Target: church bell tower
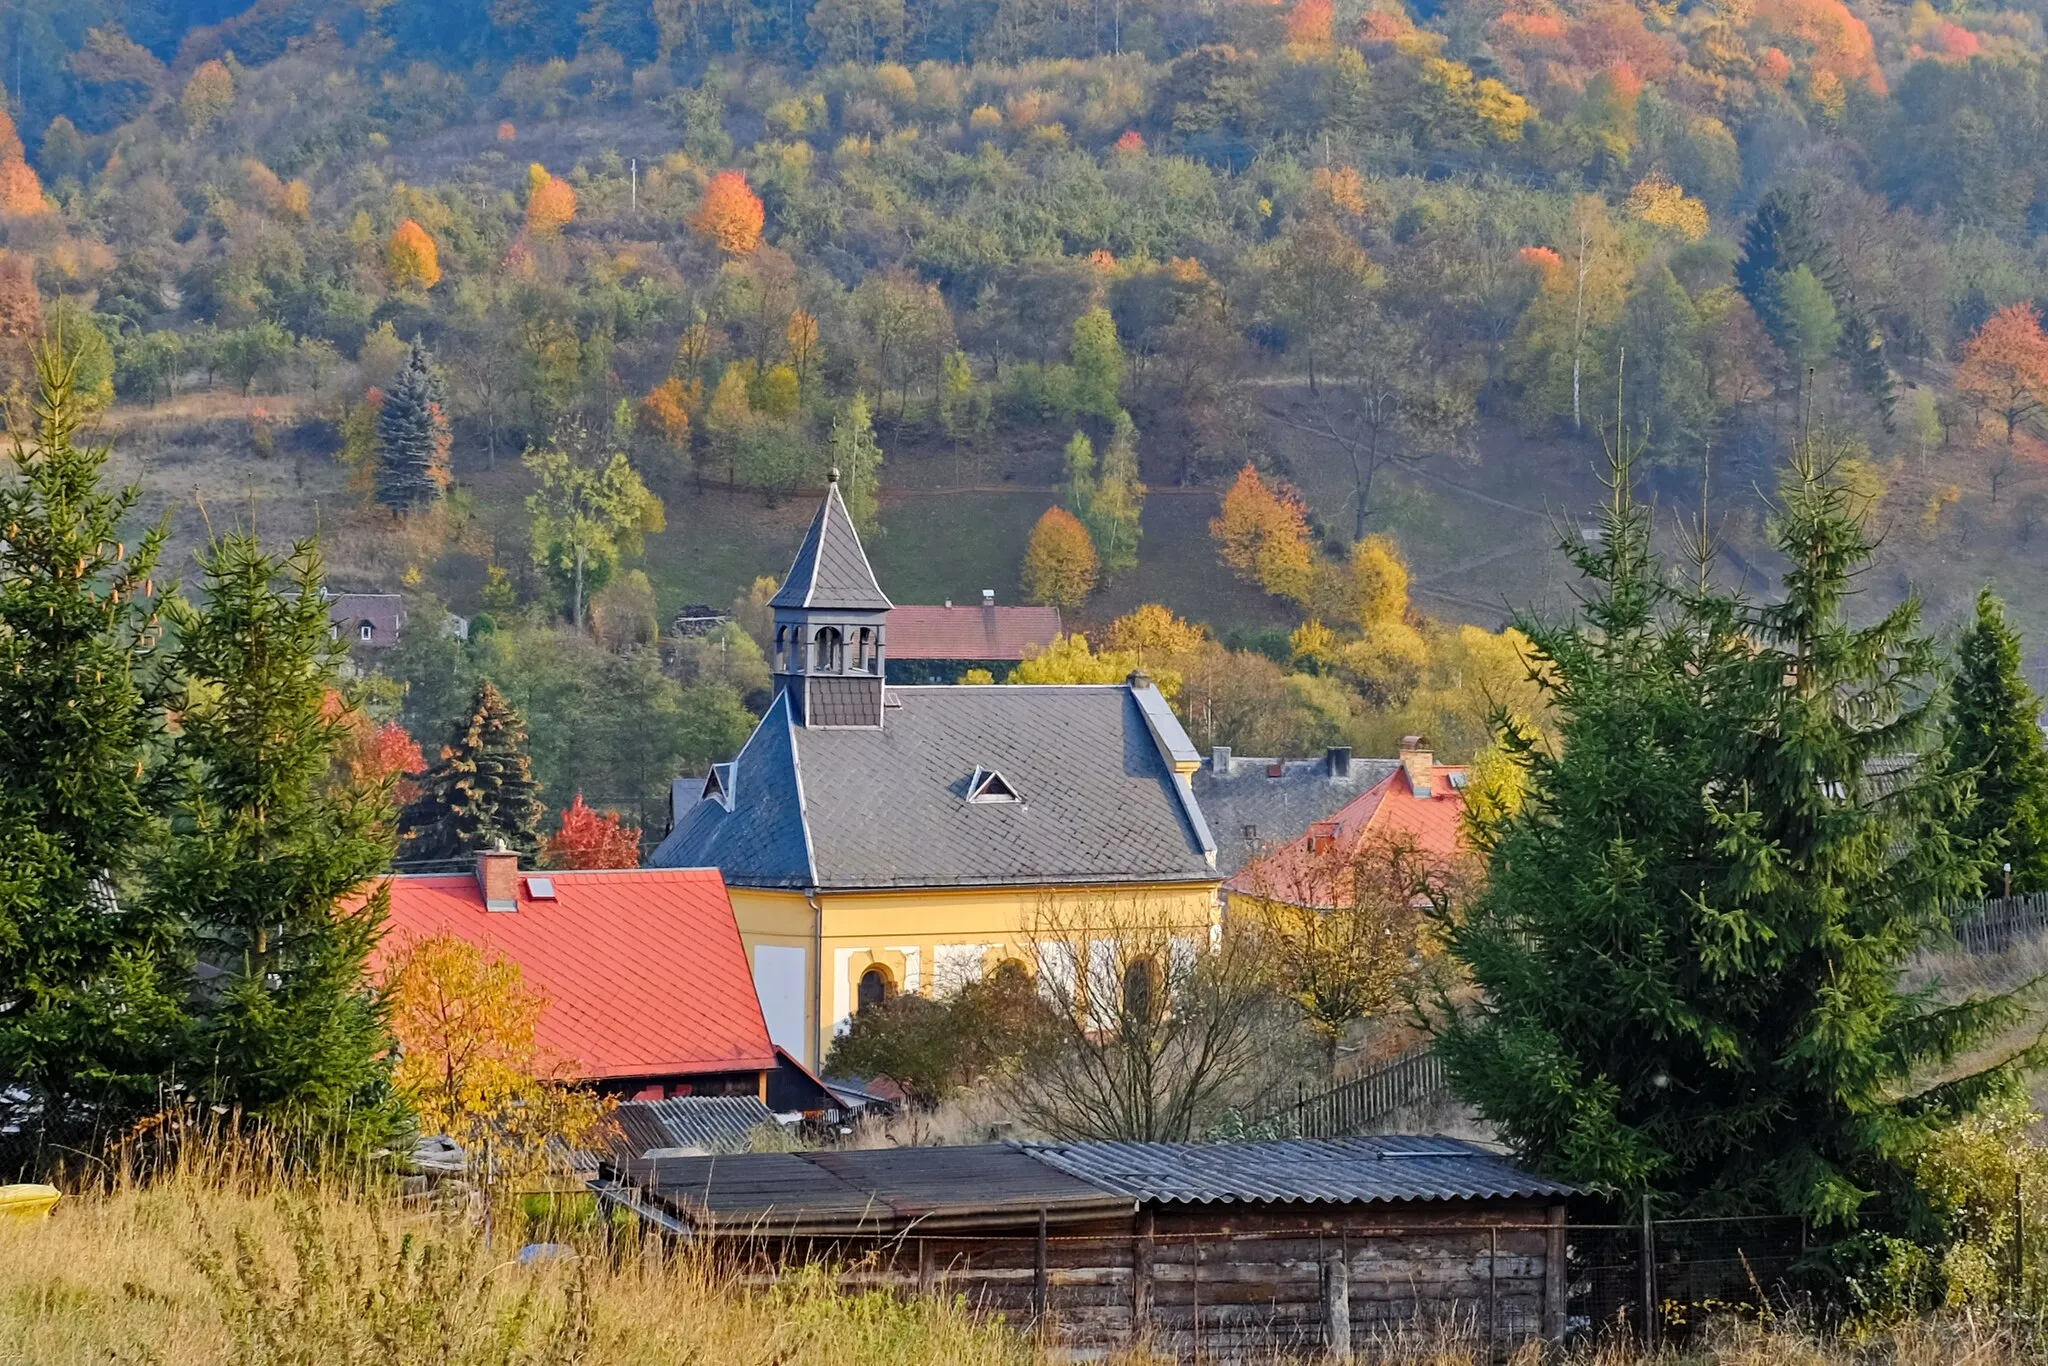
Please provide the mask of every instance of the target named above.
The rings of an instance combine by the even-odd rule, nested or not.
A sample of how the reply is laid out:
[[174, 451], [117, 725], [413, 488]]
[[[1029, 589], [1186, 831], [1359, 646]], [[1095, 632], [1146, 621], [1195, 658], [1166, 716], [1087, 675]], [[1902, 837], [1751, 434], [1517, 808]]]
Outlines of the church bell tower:
[[848, 727], [879, 728], [882, 724], [887, 615], [892, 605], [879, 588], [839, 489], [839, 470], [830, 471], [825, 497], [779, 591], [770, 603], [775, 617], [772, 668], [777, 696], [787, 695], [794, 721], [807, 728]]

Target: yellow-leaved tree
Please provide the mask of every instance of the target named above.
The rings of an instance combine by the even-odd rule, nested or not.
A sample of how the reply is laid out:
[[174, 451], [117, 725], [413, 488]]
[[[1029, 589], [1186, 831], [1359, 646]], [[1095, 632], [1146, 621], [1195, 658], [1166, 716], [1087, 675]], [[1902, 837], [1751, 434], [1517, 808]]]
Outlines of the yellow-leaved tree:
[[1078, 606], [1095, 588], [1101, 566], [1091, 536], [1079, 519], [1062, 507], [1050, 507], [1033, 529], [1027, 546], [1023, 572], [1024, 587], [1031, 602], [1067, 608]]
[[1317, 556], [1307, 521], [1306, 507], [1294, 490], [1283, 484], [1268, 485], [1248, 463], [1223, 498], [1219, 515], [1209, 526], [1222, 558], [1242, 579], [1275, 596], [1306, 602], [1316, 581]]
[[401, 222], [388, 239], [386, 250], [387, 274], [393, 287], [401, 290], [413, 288], [429, 290], [439, 283], [442, 273], [438, 261], [438, 249], [433, 237], [415, 220], [409, 218]]
[[526, 221], [528, 231], [538, 237], [550, 237], [560, 233], [574, 218], [577, 208], [577, 196], [573, 187], [566, 181], [550, 173], [538, 162], [529, 166], [528, 181], [529, 188]]
[[434, 936], [410, 942], [387, 974], [392, 1032], [400, 1047], [393, 1082], [416, 1113], [421, 1133], [444, 1134], [462, 1144], [476, 1164], [487, 1154], [490, 1174], [517, 1177], [543, 1168], [548, 1141], [554, 1138], [571, 1147], [589, 1147], [607, 1121], [609, 1106], [600, 1097], [571, 1083], [567, 1062], [539, 1041], [539, 1024], [548, 1004], [545, 995], [527, 984], [517, 963], [453, 936]]
[[1177, 672], [1148, 664], [1136, 650], [1106, 649], [1100, 652], [1093, 651], [1085, 634], [1057, 634], [1046, 648], [1030, 655], [1013, 668], [1005, 681], [1010, 684], [1121, 684], [1135, 671], [1143, 669], [1169, 701], [1179, 692], [1183, 679]]

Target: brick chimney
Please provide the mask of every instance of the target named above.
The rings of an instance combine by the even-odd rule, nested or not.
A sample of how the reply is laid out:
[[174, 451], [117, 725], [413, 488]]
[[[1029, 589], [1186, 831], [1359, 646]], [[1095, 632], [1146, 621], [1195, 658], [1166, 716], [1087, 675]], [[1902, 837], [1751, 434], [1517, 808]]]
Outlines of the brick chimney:
[[517, 853], [506, 848], [501, 839], [495, 847], [477, 854], [476, 877], [485, 899], [487, 912], [516, 913], [518, 909], [517, 885], [519, 862]]
[[1219, 776], [1229, 776], [1232, 771], [1232, 746], [1213, 746], [1212, 751], [1212, 771]]
[[982, 590], [982, 604], [985, 609], [993, 609], [995, 605], [995, 590], [991, 588], [986, 588]]
[[1418, 798], [1427, 799], [1433, 796], [1432, 790], [1434, 759], [1425, 736], [1409, 735], [1400, 740], [1399, 757], [1413, 793]]

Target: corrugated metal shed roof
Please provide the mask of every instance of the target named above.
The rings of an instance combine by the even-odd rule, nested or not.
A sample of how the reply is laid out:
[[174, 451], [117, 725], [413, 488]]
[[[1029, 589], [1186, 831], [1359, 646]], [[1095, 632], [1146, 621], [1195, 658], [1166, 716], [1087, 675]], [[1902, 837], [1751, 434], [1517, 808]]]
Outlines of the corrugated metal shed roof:
[[1505, 1158], [1462, 1140], [1419, 1136], [1386, 1136], [1323, 1140], [1294, 1140], [1233, 1144], [1158, 1144], [1100, 1142], [1019, 1146], [1029, 1156], [1099, 1188], [1153, 1204], [1262, 1203], [1379, 1203], [1565, 1197], [1576, 1193], [1573, 1188], [1526, 1173]]
[[619, 1104], [613, 1117], [622, 1136], [621, 1151], [635, 1160], [660, 1149], [692, 1149], [710, 1153], [738, 1153], [747, 1151], [755, 1129], [778, 1122], [773, 1112], [755, 1096], [686, 1096], [654, 1101], [630, 1101]]
[[934, 1229], [1034, 1222], [1042, 1209], [1051, 1223], [1128, 1213], [1135, 1208], [1130, 1197], [1107, 1192], [1005, 1145], [865, 1150], [658, 1159], [624, 1164], [618, 1175], [669, 1214], [698, 1231], [790, 1235], [887, 1232], [915, 1225]]

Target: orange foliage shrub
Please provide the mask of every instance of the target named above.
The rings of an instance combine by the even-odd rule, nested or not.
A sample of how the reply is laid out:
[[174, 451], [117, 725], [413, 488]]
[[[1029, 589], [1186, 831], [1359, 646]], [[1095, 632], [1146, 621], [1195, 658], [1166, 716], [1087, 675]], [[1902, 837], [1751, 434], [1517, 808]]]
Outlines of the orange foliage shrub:
[[1055, 505], [1044, 514], [1031, 532], [1025, 557], [1023, 579], [1028, 598], [1034, 603], [1069, 608], [1077, 606], [1093, 591], [1099, 576], [1099, 559], [1087, 529], [1070, 511]]
[[235, 97], [235, 84], [232, 74], [224, 63], [216, 59], [202, 63], [193, 73], [184, 90], [181, 102], [189, 130], [195, 135], [213, 124], [232, 107]]
[[1956, 60], [1966, 60], [1980, 54], [1982, 50], [1982, 41], [1976, 33], [1951, 22], [1942, 22], [1936, 34], [1936, 42], [1940, 51], [1945, 57]]
[[1782, 86], [1789, 80], [1793, 69], [1791, 59], [1779, 48], [1774, 46], [1766, 49], [1757, 62], [1757, 74], [1760, 80], [1775, 86]]
[[1145, 151], [1146, 145], [1143, 135], [1133, 129], [1127, 131], [1119, 137], [1114, 145], [1117, 152], [1125, 154], [1137, 154]]
[[1504, 45], [1517, 48], [1554, 49], [1563, 45], [1572, 27], [1563, 16], [1551, 13], [1530, 13], [1510, 11], [1495, 21], [1496, 39]]
[[390, 784], [393, 807], [405, 806], [417, 797], [417, 785], [409, 780], [425, 772], [428, 766], [421, 747], [403, 727], [394, 722], [378, 723], [360, 708], [350, 707], [337, 690], [329, 689], [323, 704], [322, 719], [339, 727], [341, 734], [333, 756], [335, 776], [352, 788], [367, 789]]
[[2012, 441], [2024, 425], [2039, 421], [2048, 411], [2048, 336], [2043, 333], [2039, 316], [2030, 304], [2016, 303], [1994, 313], [1966, 346], [1954, 379], [1958, 390], [1982, 404], [2003, 422], [2007, 441]]
[[0, 214], [19, 216], [41, 215], [51, 210], [36, 172], [24, 161], [0, 162]]
[[625, 824], [617, 811], [598, 812], [587, 805], [580, 791], [571, 806], [563, 813], [559, 830], [544, 840], [543, 853], [548, 866], [565, 869], [606, 869], [637, 868], [640, 863], [640, 827]]
[[649, 424], [671, 448], [680, 451], [687, 448], [691, 430], [690, 410], [692, 394], [680, 378], [672, 377], [654, 387], [642, 400], [641, 409]]
[[1312, 174], [1311, 181], [1314, 188], [1336, 212], [1355, 218], [1361, 218], [1367, 213], [1368, 203], [1363, 176], [1354, 166], [1318, 167]]
[[743, 171], [725, 170], [712, 177], [692, 224], [694, 230], [728, 254], [738, 256], [750, 254], [758, 247], [765, 222], [765, 211], [759, 198], [752, 190]]
[[1808, 63], [1815, 70], [1830, 73], [1846, 83], [1862, 83], [1874, 93], [1885, 93], [1888, 85], [1877, 63], [1873, 38], [1867, 26], [1840, 0], [1757, 0], [1753, 13], [1755, 22], [1774, 36], [1788, 38], [1809, 50]]
[[438, 263], [438, 248], [432, 236], [414, 220], [407, 218], [395, 229], [387, 243], [386, 254], [387, 274], [394, 288], [416, 287], [430, 290], [440, 281], [442, 273]]
[[1297, 0], [1283, 20], [1288, 43], [1306, 46], [1325, 47], [1330, 45], [1333, 37], [1334, 9], [1333, 0]]
[[1564, 264], [1561, 255], [1553, 248], [1546, 246], [1525, 246], [1518, 251], [1517, 258], [1521, 263], [1534, 269], [1540, 273], [1546, 273], [1562, 269]]
[[1285, 484], [1268, 485], [1248, 462], [1223, 500], [1220, 515], [1209, 524], [1221, 558], [1246, 581], [1275, 596], [1305, 600], [1315, 581], [1316, 554], [1307, 523], [1307, 508], [1297, 493]]
[[0, 251], [0, 392], [20, 389], [28, 385], [34, 376], [33, 351], [43, 332], [43, 316], [32, 264], [27, 258], [11, 252]]
[[537, 236], [551, 236], [557, 234], [573, 220], [577, 209], [577, 196], [572, 186], [536, 163], [529, 169], [529, 194], [526, 219], [527, 230]]
[[11, 116], [4, 108], [0, 108], [0, 161], [16, 161], [25, 160], [25, 149], [16, 125]]
[[499, 122], [496, 135], [499, 142], [509, 143], [516, 139], [516, 127], [512, 121], [507, 120]]

